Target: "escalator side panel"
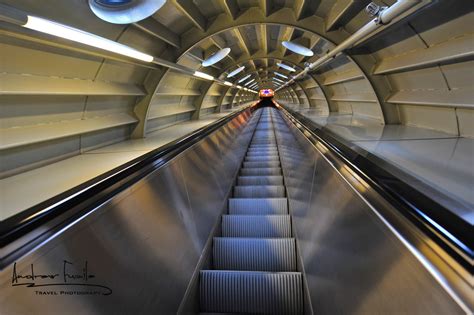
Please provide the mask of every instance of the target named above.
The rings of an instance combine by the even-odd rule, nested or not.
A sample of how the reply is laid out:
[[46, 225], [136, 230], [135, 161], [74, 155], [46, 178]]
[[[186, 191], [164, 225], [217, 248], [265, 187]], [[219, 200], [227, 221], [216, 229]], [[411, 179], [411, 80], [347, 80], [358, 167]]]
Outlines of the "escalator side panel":
[[292, 124], [288, 122], [291, 132], [285, 132], [285, 128], [280, 128], [277, 134], [281, 148], [281, 161], [286, 183], [295, 236], [298, 241], [313, 310], [319, 314], [393, 314], [397, 313], [416, 314], [463, 314], [462, 310], [408, 249], [396, 237], [340, 175], [336, 170]]
[[[139, 314], [145, 312], [167, 314], [176, 313], [212, 229], [226, 207], [227, 196], [236, 175], [253, 132], [252, 128], [244, 128], [250, 118], [248, 114], [242, 114], [238, 121], [234, 121], [231, 128], [222, 128], [182, 153], [168, 163], [118, 195], [38, 249], [16, 262], [16, 274], [25, 276], [31, 274], [32, 264], [36, 275], [59, 275], [50, 279], [35, 279], [36, 284], [45, 283], [62, 285], [39, 287], [13, 286], [14, 265], [7, 267], [0, 274], [0, 309], [2, 314], [70, 314]], [[82, 275], [87, 262], [87, 274], [95, 276], [85, 281], [90, 286], [78, 285], [65, 285], [63, 280], [64, 260], [68, 273]], [[17, 283], [26, 283], [29, 279], [19, 278]], [[65, 296], [43, 296], [47, 293]], [[84, 284], [83, 279], [76, 279], [78, 283]]]

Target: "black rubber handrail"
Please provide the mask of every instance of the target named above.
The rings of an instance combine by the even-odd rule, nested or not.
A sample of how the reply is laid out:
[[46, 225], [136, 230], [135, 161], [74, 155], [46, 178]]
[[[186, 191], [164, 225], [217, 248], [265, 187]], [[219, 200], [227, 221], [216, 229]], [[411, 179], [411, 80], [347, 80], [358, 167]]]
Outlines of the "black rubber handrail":
[[[285, 106], [282, 106], [287, 115], [291, 117], [320, 142], [330, 149], [333, 154], [343, 159], [350, 168], [388, 201], [400, 212], [440, 246], [468, 271], [474, 271], [471, 262], [474, 257], [474, 240], [472, 236], [472, 226], [467, 222], [428, 196], [398, 177], [392, 174], [380, 166], [387, 163], [383, 160], [367, 152], [361, 154], [341, 141], [337, 137], [326, 130], [322, 130], [320, 126], [305, 116]], [[411, 176], [407, 173], [406, 178]]]
[[[194, 144], [203, 139], [247, 110], [255, 110], [250, 106], [233, 113], [176, 140], [113, 169], [88, 181], [10, 217], [0, 222], [0, 247], [4, 247], [28, 233], [60, 216], [66, 215], [66, 219], [62, 220], [64, 224], [68, 224], [67, 212], [90, 199], [95, 201], [86, 205], [87, 209], [81, 209], [81, 215], [84, 215], [84, 211], [91, 211], [96, 207], [160, 167]], [[71, 219], [77, 212], [71, 214]]]

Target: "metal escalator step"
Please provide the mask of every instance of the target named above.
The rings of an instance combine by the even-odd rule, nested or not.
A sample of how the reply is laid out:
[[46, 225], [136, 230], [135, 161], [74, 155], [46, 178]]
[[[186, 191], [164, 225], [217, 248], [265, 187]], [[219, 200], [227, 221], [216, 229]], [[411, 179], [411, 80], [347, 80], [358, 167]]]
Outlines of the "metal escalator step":
[[264, 314], [303, 314], [303, 301], [302, 278], [301, 273], [295, 272], [272, 273], [266, 272], [232, 271], [202, 270], [200, 273], [200, 303], [201, 311], [207, 312], [241, 313]]
[[283, 185], [283, 176], [239, 176], [237, 180], [237, 185], [241, 186], [250, 185]]
[[268, 148], [272, 148], [276, 147], [276, 143], [267, 144], [255, 143], [250, 143], [249, 149], [259, 149]]
[[260, 271], [296, 271], [296, 263], [295, 238], [243, 238], [221, 237], [215, 237], [213, 240], [213, 259], [214, 269], [223, 270], [237, 270]]
[[288, 214], [288, 203], [287, 198], [229, 198], [229, 214], [242, 215], [258, 215], [281, 214]]
[[247, 153], [259, 153], [263, 152], [268, 153], [277, 153], [279, 152], [277, 148], [278, 147], [273, 147], [275, 148], [249, 148], [247, 151]]
[[280, 162], [278, 161], [269, 161], [263, 162], [263, 161], [261, 162], [245, 162], [243, 163], [243, 167], [248, 168], [265, 168], [280, 167]]
[[269, 152], [277, 153], [279, 152], [276, 146], [275, 147], [261, 148], [248, 148], [247, 153], [253, 153], [266, 152], [270, 153]]
[[258, 145], [252, 144], [247, 148], [250, 150], [256, 150], [273, 149], [277, 148], [277, 146], [276, 142], [274, 143], [263, 145]]
[[268, 156], [254, 155], [248, 155], [245, 157], [245, 161], [279, 161], [279, 156], [277, 155]]
[[242, 176], [256, 176], [263, 175], [261, 176], [270, 175], [282, 175], [281, 168], [277, 167], [279, 168], [242, 168], [240, 171]]
[[275, 145], [276, 146], [259, 147], [249, 147], [248, 150], [249, 152], [256, 151], [277, 151], [278, 147]]
[[276, 140], [260, 140], [256, 141], [256, 140], [251, 142], [251, 146], [254, 146], [259, 144], [272, 145], [277, 145]]
[[268, 151], [260, 150], [262, 151], [247, 151], [246, 156], [267, 156], [271, 155], [272, 156], [278, 156], [279, 154], [280, 153], [276, 150]]
[[281, 185], [256, 185], [252, 186], [234, 186], [234, 197], [239, 198], [258, 198], [285, 197], [286, 195], [285, 186]]
[[222, 237], [242, 237], [265, 238], [287, 238], [291, 237], [291, 219], [289, 215], [223, 215], [222, 220]]

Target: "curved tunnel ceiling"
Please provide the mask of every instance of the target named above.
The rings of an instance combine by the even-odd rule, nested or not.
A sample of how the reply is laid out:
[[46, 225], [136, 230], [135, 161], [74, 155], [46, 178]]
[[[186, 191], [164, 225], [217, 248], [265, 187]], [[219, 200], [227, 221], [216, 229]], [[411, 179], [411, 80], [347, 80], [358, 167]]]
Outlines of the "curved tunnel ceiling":
[[[166, 126], [254, 100], [257, 95], [224, 83], [234, 83], [250, 73], [260, 88], [277, 88], [272, 79], [277, 71], [290, 78], [348, 38], [374, 18], [363, 10], [370, 1], [323, 0], [169, 0], [150, 17], [134, 23], [121, 25], [108, 23], [98, 18], [90, 9], [87, 1], [75, 1], [73, 6], [61, 0], [36, 1], [20, 0], [0, 0], [4, 4], [34, 15], [74, 27], [123, 44], [161, 59], [158, 64], [146, 64], [36, 33], [4, 22], [0, 22], [1, 49], [10, 61], [2, 65], [1, 75], [7, 79], [1, 97], [5, 107], [5, 128], [11, 128], [16, 140], [4, 145], [4, 150], [16, 150], [27, 155], [42, 146], [62, 147], [71, 135], [85, 136], [93, 133], [89, 147], [98, 147], [111, 141], [114, 137], [139, 138]], [[345, 50], [335, 58], [279, 91], [275, 96], [283, 102], [294, 103], [303, 108], [309, 108], [323, 115], [334, 113], [373, 120], [380, 124], [413, 125], [471, 138], [474, 134], [472, 74], [474, 70], [472, 42], [473, 38], [466, 25], [472, 24], [474, 5], [472, 1], [454, 0], [438, 1], [420, 0], [417, 5], [388, 25], [381, 26], [369, 40], [361, 39], [353, 48]], [[33, 127], [48, 124], [58, 125], [71, 119], [82, 119], [88, 123], [87, 128], [71, 130], [63, 127], [39, 137]], [[4, 165], [10, 175], [38, 162], [33, 159], [20, 163], [16, 151]], [[309, 48], [315, 53], [312, 58], [292, 53], [282, 45], [282, 41], [290, 41]], [[224, 59], [208, 67], [202, 67], [202, 62], [227, 47], [232, 50]], [[195, 77], [192, 71], [181, 71], [181, 67], [206, 73], [220, 80], [221, 84]], [[12, 130], [19, 127], [33, 128], [20, 136]], [[379, 5], [392, 6], [396, 0], [376, 0]], [[298, 70], [293, 73], [278, 66], [281, 62]], [[245, 70], [228, 79], [229, 73], [242, 66]], [[54, 156], [41, 156], [38, 160], [53, 160]]]

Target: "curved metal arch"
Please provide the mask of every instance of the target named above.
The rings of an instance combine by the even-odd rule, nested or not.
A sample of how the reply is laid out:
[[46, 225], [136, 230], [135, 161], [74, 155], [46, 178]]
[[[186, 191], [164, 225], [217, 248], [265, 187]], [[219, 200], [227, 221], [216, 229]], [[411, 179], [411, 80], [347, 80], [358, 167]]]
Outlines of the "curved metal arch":
[[[176, 61], [179, 61], [187, 52], [211, 37], [232, 29], [252, 25], [274, 25], [290, 27], [316, 35], [335, 45], [347, 38], [351, 34], [338, 30], [327, 33], [325, 31], [324, 21], [320, 17], [312, 16], [302, 20], [295, 20], [292, 8], [283, 8], [275, 12], [269, 16], [264, 16], [261, 11], [256, 7], [252, 7], [239, 16], [237, 19], [233, 20], [226, 14], [221, 14], [210, 26], [205, 32], [194, 30], [188, 33], [187, 36], [182, 38], [182, 49], [178, 52]], [[385, 79], [379, 76], [371, 76], [371, 72], [374, 62], [373, 56], [358, 56], [354, 59], [349, 55], [345, 54], [348, 58], [361, 72], [369, 84], [375, 96], [382, 114], [383, 123], [399, 123], [400, 120], [398, 112], [394, 106], [385, 102], [390, 93], [390, 87]]]

